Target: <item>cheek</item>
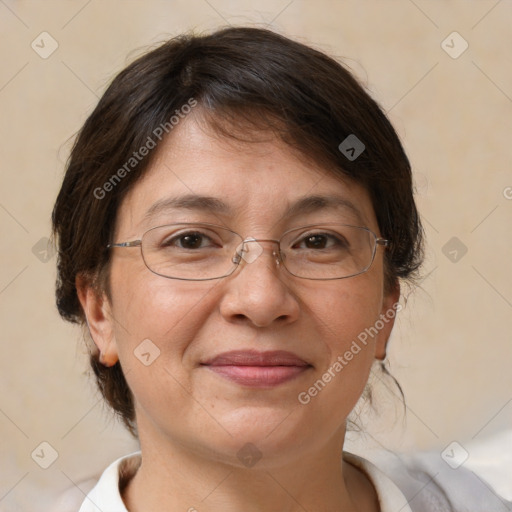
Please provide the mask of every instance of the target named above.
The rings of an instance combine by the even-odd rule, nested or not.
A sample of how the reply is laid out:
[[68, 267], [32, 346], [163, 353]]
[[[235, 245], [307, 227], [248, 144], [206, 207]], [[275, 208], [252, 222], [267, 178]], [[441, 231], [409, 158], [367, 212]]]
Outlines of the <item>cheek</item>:
[[211, 300], [212, 290], [218, 283], [214, 281], [206, 283], [195, 283], [166, 279], [151, 273], [144, 267], [137, 266], [134, 271], [126, 261], [112, 269], [111, 282], [115, 334], [121, 361], [127, 369], [132, 365], [134, 356], [147, 345], [151, 349], [151, 342], [158, 348], [153, 351], [158, 352], [167, 365], [174, 365], [173, 361], [181, 361], [183, 353], [194, 339], [214, 307]]
[[[326, 385], [330, 392], [324, 394], [325, 404], [334, 401], [341, 401], [349, 404], [358, 399], [366, 384], [370, 370], [375, 358], [375, 339], [367, 333], [378, 319], [382, 305], [382, 289], [377, 280], [371, 278], [371, 274], [364, 274], [350, 280], [340, 281], [331, 287], [323, 287], [321, 292], [309, 294], [308, 308], [318, 331], [318, 339], [323, 345], [325, 357], [316, 374]], [[316, 387], [322, 387], [321, 383]]]
[[111, 280], [112, 300], [116, 340], [121, 364], [129, 386], [135, 398], [136, 407], [145, 411], [144, 416], [160, 417], [165, 426], [176, 421], [172, 411], [179, 409], [185, 410], [190, 402], [190, 391], [193, 385], [190, 366], [186, 355], [195, 341], [201, 338], [201, 331], [215, 308], [214, 289], [218, 282], [192, 283], [166, 279], [148, 272], [145, 267], [134, 272], [128, 265], [120, 265], [112, 271]]
[[381, 283], [375, 281], [369, 273], [355, 277], [349, 280], [333, 281], [332, 286], [324, 286], [320, 289], [312, 289], [305, 295], [308, 297], [306, 305], [310, 315], [316, 320], [318, 326], [324, 336], [320, 336], [331, 349], [343, 349], [350, 340], [355, 339], [378, 319], [382, 305], [382, 290]]

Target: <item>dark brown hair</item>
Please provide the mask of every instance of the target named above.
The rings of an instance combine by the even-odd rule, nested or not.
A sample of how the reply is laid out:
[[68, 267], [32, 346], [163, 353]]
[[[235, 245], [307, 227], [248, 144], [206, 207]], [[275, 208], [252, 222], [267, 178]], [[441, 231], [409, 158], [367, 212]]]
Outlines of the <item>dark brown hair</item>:
[[[150, 146], [149, 139], [158, 147], [163, 126], [168, 133], [172, 128], [171, 118], [184, 111], [182, 106], [196, 102], [196, 109], [214, 130], [228, 136], [240, 136], [242, 124], [264, 131], [271, 130], [294, 149], [323, 167], [362, 185], [369, 193], [382, 236], [393, 242], [385, 254], [386, 284], [394, 287], [398, 279], [413, 279], [422, 261], [422, 230], [414, 200], [410, 164], [397, 135], [383, 111], [345, 67], [323, 53], [270, 31], [262, 29], [240, 27], [223, 29], [204, 36], [184, 35], [171, 39], [136, 60], [117, 75], [78, 134], [68, 161], [65, 177], [52, 214], [53, 228], [58, 246], [57, 306], [62, 317], [70, 321], [83, 324], [85, 320], [74, 281], [80, 274], [104, 291], [108, 276], [109, 252], [105, 249], [111, 239], [119, 206], [124, 196], [144, 174], [157, 151], [151, 150], [142, 158], [139, 149]], [[136, 432], [133, 399], [119, 363], [108, 369], [99, 362], [97, 353], [92, 353], [91, 362], [100, 389], [107, 402], [119, 414], [130, 431]], [[366, 147], [356, 159], [349, 159], [338, 147], [349, 135], [355, 135]]]

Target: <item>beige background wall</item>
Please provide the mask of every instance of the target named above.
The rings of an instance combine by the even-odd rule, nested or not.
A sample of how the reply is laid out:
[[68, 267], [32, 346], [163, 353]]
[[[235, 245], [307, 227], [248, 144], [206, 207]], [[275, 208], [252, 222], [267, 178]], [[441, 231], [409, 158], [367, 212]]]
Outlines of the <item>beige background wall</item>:
[[[512, 442], [506, 433], [512, 426], [512, 270], [512, 1], [330, 0], [186, 0], [0, 1], [0, 222], [2, 253], [0, 272], [0, 330], [2, 355], [0, 359], [0, 510], [43, 510], [51, 494], [103, 469], [111, 460], [137, 446], [106, 412], [85, 372], [87, 368], [79, 330], [61, 322], [54, 307], [53, 290], [55, 258], [46, 259], [40, 248], [49, 233], [49, 217], [73, 136], [94, 106], [110, 78], [135, 55], [133, 51], [189, 29], [206, 30], [229, 24], [266, 24], [290, 36], [309, 42], [344, 59], [388, 112], [403, 141], [414, 166], [419, 205], [425, 225], [429, 247], [422, 288], [413, 290], [395, 331], [390, 357], [392, 370], [406, 392], [408, 410], [406, 426], [394, 419], [396, 406], [388, 392], [378, 393], [381, 414], [369, 416], [365, 428], [370, 435], [355, 441], [361, 448], [381, 444], [396, 450], [427, 449], [440, 452], [454, 439], [467, 449], [475, 464], [487, 454], [504, 469]], [[58, 459], [46, 470], [35, 463], [30, 454], [45, 440], [58, 452]], [[51, 449], [44, 446], [33, 455], [41, 463], [50, 462]], [[48, 32], [59, 46], [46, 60], [39, 55], [51, 49], [52, 40], [41, 32]]]

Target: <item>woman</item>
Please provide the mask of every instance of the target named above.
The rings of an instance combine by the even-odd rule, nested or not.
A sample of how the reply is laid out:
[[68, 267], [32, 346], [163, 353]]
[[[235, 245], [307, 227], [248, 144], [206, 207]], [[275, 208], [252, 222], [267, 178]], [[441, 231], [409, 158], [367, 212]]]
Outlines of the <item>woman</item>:
[[[413, 197], [409, 163], [396, 134], [382, 111], [344, 67], [323, 54], [264, 29], [232, 28], [201, 37], [185, 36], [173, 39], [134, 62], [116, 77], [83, 127], [74, 146], [52, 219], [59, 246], [57, 304], [63, 318], [86, 325], [94, 344], [90, 360], [103, 396], [140, 442], [141, 451], [113, 463], [79, 507], [80, 512], [188, 510], [345, 511], [451, 510], [450, 492], [432, 478], [416, 492], [415, 481], [403, 467], [383, 473], [363, 459], [343, 452], [347, 418], [366, 388], [372, 365], [382, 363], [399, 304], [400, 280], [413, 280], [422, 260], [422, 230]], [[481, 496], [471, 485], [471, 505]], [[463, 485], [470, 477], [459, 471]]]

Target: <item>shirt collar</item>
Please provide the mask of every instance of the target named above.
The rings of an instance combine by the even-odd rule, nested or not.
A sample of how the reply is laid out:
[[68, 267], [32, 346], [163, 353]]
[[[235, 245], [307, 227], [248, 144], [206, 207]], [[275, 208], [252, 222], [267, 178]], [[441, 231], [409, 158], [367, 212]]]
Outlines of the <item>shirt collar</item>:
[[[119, 488], [120, 474], [129, 479], [131, 472], [132, 476], [140, 464], [141, 455], [139, 451], [116, 460], [104, 471], [96, 485], [88, 494], [78, 512], [128, 512], [124, 503]], [[411, 512], [411, 509], [404, 495], [388, 476], [367, 460], [353, 454], [344, 452], [344, 460], [360, 469], [368, 476], [376, 491], [378, 498], [381, 512]]]
[[406, 497], [392, 480], [388, 476], [369, 461], [351, 453], [344, 452], [343, 459], [363, 471], [372, 483], [376, 491], [378, 498], [381, 512], [412, 512]]

